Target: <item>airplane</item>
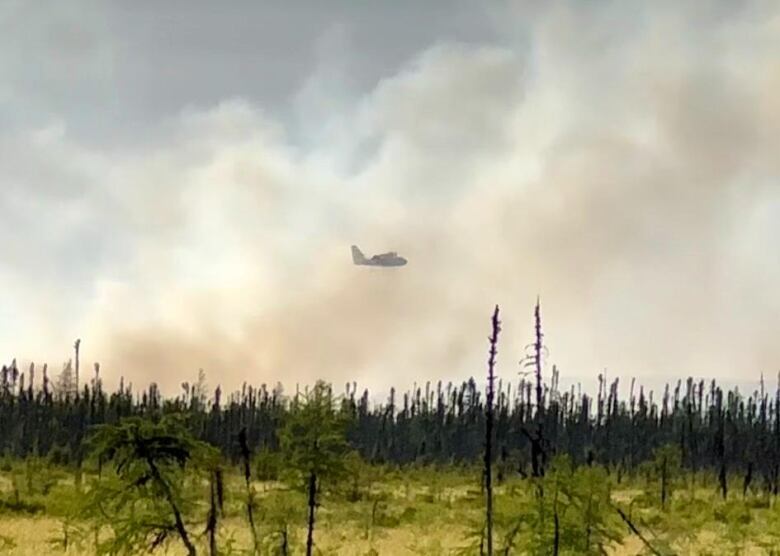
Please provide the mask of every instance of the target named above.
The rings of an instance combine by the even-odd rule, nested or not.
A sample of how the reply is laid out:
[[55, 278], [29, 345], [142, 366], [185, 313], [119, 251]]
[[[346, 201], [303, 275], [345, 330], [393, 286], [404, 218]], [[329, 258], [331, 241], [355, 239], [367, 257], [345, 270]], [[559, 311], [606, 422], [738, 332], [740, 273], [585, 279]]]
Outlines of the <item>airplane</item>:
[[353, 262], [356, 265], [380, 266], [389, 267], [402, 266], [407, 264], [407, 259], [398, 255], [396, 252], [389, 252], [372, 256], [370, 259], [365, 257], [361, 251], [356, 245], [352, 245], [351, 247]]

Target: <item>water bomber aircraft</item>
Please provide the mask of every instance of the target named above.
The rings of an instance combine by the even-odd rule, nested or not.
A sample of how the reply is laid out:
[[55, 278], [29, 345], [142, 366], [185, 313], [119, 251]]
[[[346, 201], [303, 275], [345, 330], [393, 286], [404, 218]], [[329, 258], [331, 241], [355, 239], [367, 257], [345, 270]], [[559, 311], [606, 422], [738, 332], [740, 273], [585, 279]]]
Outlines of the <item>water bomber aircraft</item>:
[[407, 265], [407, 259], [398, 255], [396, 252], [390, 252], [374, 255], [370, 258], [367, 258], [356, 245], [352, 245], [351, 247], [353, 262], [356, 265], [392, 267]]

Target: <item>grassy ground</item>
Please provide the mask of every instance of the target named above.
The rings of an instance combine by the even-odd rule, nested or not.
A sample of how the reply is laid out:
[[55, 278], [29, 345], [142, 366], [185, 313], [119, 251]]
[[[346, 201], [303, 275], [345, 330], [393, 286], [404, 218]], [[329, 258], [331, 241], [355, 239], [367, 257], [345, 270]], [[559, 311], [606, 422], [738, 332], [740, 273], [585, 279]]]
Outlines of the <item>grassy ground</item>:
[[[457, 553], [464, 544], [462, 538], [464, 531], [459, 527], [440, 521], [429, 525], [413, 524], [382, 530], [369, 539], [362, 536], [363, 531], [353, 526], [331, 524], [320, 529], [316, 536], [317, 546], [323, 554], [342, 554], [348, 556], [363, 556], [370, 554], [408, 556], [426, 554], [432, 556]], [[66, 551], [52, 545], [51, 540], [60, 537], [61, 526], [57, 519], [45, 516], [32, 517], [4, 516], [0, 523], [0, 535], [12, 539], [17, 546], [0, 548], [0, 553], [19, 556], [33, 556], [53, 554], [90, 554], [89, 549], [73, 547]], [[716, 531], [701, 531], [696, 540], [676, 546], [675, 554], [727, 555], [736, 554], [731, 546], [722, 544], [722, 540]], [[645, 555], [643, 543], [636, 536], [627, 536], [622, 543], [611, 548], [608, 553], [614, 556]], [[248, 546], [251, 542], [244, 523], [232, 518], [224, 526], [226, 536], [233, 535], [238, 544]], [[748, 542], [739, 554], [750, 555], [770, 554], [767, 550]], [[186, 554], [179, 546], [172, 546], [166, 550], [160, 550], [164, 554]], [[302, 540], [305, 532], [299, 529], [295, 535]], [[294, 553], [301, 554], [301, 547]]]
[[[360, 486], [360, 495], [356, 501], [349, 501], [351, 485], [324, 498], [319, 512], [315, 540], [319, 553], [359, 556], [376, 555], [431, 555], [458, 554], [469, 542], [469, 524], [480, 519], [483, 511], [482, 497], [472, 471], [442, 470], [411, 470], [403, 472], [380, 473]], [[665, 511], [654, 501], [651, 488], [637, 480], [633, 484], [616, 486], [611, 499], [626, 511], [648, 539], [664, 554], [735, 555], [771, 554], [772, 533], [780, 530], [780, 511], [769, 498], [753, 493], [744, 500], [740, 493], [724, 503], [711, 487], [679, 488]], [[26, 492], [24, 476], [20, 471], [0, 474], [0, 490], [5, 501], [22, 501], [20, 508], [6, 506], [0, 515], [0, 554], [23, 555], [68, 554], [91, 554], [90, 543], [63, 549], [63, 520], [68, 517], [78, 520], [78, 516], [70, 515], [66, 498], [75, 492], [71, 475], [59, 471], [52, 480], [55, 484], [46, 494]], [[227, 546], [234, 546], [234, 553], [251, 546], [251, 539], [242, 512], [242, 480], [236, 473], [228, 476], [226, 515], [220, 529], [220, 544], [227, 555]], [[266, 534], [284, 511], [278, 509], [279, 496], [287, 496], [280, 485], [273, 483], [255, 483], [258, 494], [258, 520]], [[305, 507], [300, 496], [290, 495], [288, 512], [282, 521], [289, 521], [292, 553], [301, 555], [305, 540]], [[617, 515], [611, 513], [607, 518], [623, 532], [621, 542], [609, 545], [608, 554], [626, 556], [647, 553], [642, 541], [629, 533]], [[528, 501], [529, 484], [518, 480], [497, 488], [497, 506], [510, 508]], [[184, 554], [179, 545], [172, 543], [162, 554]], [[205, 548], [205, 539], [201, 536], [198, 543]], [[199, 535], [203, 525], [193, 531]]]

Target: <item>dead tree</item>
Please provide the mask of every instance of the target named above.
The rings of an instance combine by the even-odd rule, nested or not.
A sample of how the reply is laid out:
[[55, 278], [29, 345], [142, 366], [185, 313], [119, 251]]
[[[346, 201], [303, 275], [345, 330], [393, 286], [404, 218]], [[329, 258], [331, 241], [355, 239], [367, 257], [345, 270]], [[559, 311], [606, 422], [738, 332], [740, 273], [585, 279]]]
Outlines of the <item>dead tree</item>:
[[497, 304], [491, 320], [492, 332], [489, 338], [490, 346], [488, 364], [488, 374], [486, 403], [485, 407], [486, 417], [485, 447], [484, 460], [484, 482], [486, 490], [486, 520], [487, 552], [488, 556], [493, 556], [493, 541], [492, 537], [493, 515], [492, 468], [492, 442], [494, 423], [494, 399], [495, 363], [497, 351], [497, 343], [500, 330], [499, 308]]

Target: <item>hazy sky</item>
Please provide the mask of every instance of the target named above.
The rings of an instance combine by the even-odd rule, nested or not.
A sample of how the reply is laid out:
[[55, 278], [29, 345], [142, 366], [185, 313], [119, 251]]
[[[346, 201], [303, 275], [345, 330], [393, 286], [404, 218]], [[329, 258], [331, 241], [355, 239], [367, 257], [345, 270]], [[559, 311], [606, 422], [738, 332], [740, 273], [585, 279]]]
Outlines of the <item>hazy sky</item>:
[[[109, 381], [123, 375], [138, 385], [154, 380], [170, 393], [204, 367], [211, 384], [310, 382], [321, 377], [340, 385], [349, 380], [381, 390], [428, 379], [461, 379], [484, 374], [491, 309], [500, 303], [504, 320], [498, 372], [515, 379], [524, 345], [531, 341], [533, 302], [541, 294], [549, 354], [567, 380], [590, 380], [600, 371], [654, 382], [690, 375], [746, 382], [780, 370], [780, 4], [774, 1], [542, 2], [403, 1], [169, 2], [38, 2], [0, 0], [0, 287], [0, 355], [60, 367], [80, 336], [84, 363], [99, 360]], [[399, 270], [354, 267], [348, 249], [355, 242], [369, 254], [395, 249], [411, 261]]]

